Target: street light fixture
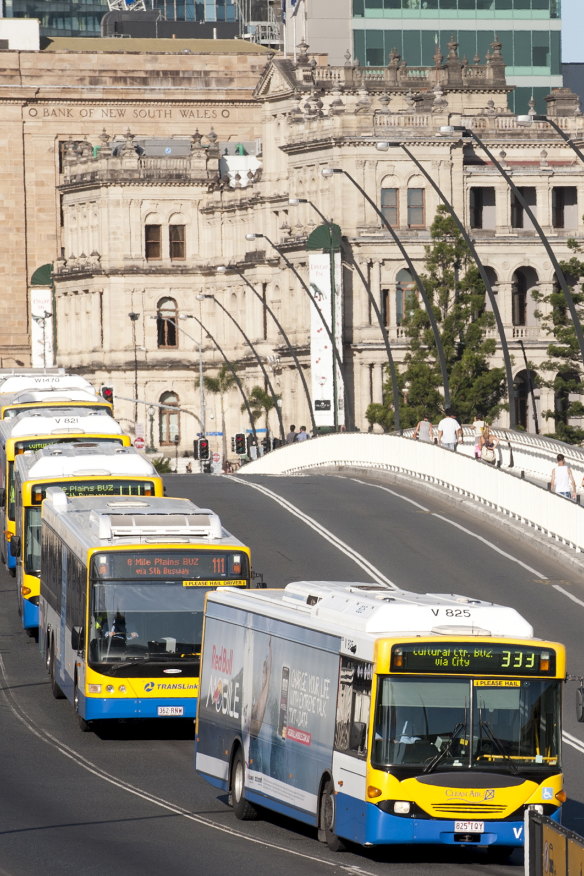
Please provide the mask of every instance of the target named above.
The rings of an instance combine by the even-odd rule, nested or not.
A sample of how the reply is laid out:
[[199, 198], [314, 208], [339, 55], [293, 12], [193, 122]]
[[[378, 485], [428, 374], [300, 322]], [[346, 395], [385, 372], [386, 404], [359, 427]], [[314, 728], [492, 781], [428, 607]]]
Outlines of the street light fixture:
[[509, 417], [511, 429], [516, 429], [515, 391], [510, 354], [506, 338], [505, 331], [497, 301], [489, 277], [479, 256], [473, 241], [452, 205], [438, 185], [432, 176], [404, 143], [400, 141], [381, 141], [376, 143], [376, 150], [385, 152], [392, 148], [401, 148], [428, 181], [441, 199], [457, 226], [469, 249], [478, 269], [487, 293], [499, 335], [504, 362], [509, 403]]
[[[251, 350], [261, 370], [270, 393], [275, 403], [277, 395], [261, 357], [257, 351], [255, 346], [239, 323], [222, 303], [214, 295], [208, 294], [198, 294], [196, 298], [200, 301], [207, 299], [213, 300], [228, 317], [238, 329]], [[285, 433], [281, 409], [275, 405], [279, 423], [281, 440], [285, 441]]]
[[[310, 394], [305, 375], [294, 349], [280, 321], [272, 309], [239, 268], [234, 265], [229, 266], [221, 265], [216, 267], [216, 272], [223, 275], [227, 274], [230, 269], [239, 276], [258, 299], [273, 319], [286, 344], [297, 369], [306, 397], [312, 426], [313, 434], [317, 431]], [[281, 408], [281, 400], [279, 400], [279, 405]]]
[[365, 190], [349, 172], [341, 168], [325, 168], [321, 169], [321, 175], [326, 178], [331, 177], [336, 174], [343, 174], [354, 185], [376, 214], [390, 234], [401, 253], [414, 279], [423, 301], [426, 312], [433, 334], [442, 377], [444, 393], [444, 405], [447, 410], [451, 406], [449, 381], [444, 350], [433, 308], [423, 284], [410, 257], [401, 240], [385, 216]]
[[558, 124], [552, 119], [545, 115], [536, 114], [534, 115], [520, 115], [516, 116], [516, 121], [519, 126], [529, 127], [534, 122], [543, 122], [551, 126], [574, 152], [584, 164], [584, 153], [578, 148], [574, 142]]
[[[257, 239], [265, 239], [270, 245], [279, 255], [295, 276], [303, 289], [310, 299], [315, 308], [320, 320], [331, 343], [331, 349], [341, 376], [343, 375], [343, 362], [339, 354], [335, 337], [317, 301], [315, 296], [296, 268], [281, 249], [265, 234], [257, 233], [247, 233], [244, 238], [249, 241], [253, 241]], [[334, 421], [336, 429], [338, 423], [338, 400], [336, 386], [336, 369], [333, 368]], [[349, 413], [346, 385], [343, 379], [343, 395], [344, 409], [347, 417]]]
[[553, 266], [555, 275], [564, 295], [572, 320], [582, 359], [584, 363], [584, 334], [571, 292], [563, 272], [553, 250], [531, 208], [521, 191], [515, 184], [509, 175], [480, 137], [471, 129], [464, 126], [442, 126], [439, 130], [440, 134], [447, 134], [458, 133], [463, 138], [469, 138], [475, 141], [490, 159], [499, 172], [504, 178], [522, 208], [528, 216], [544, 247]]

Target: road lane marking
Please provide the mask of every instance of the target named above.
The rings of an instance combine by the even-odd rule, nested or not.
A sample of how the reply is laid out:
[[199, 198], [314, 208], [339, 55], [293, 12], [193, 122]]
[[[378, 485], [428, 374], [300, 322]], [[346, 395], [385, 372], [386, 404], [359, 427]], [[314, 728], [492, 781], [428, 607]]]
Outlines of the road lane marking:
[[567, 598], [583, 607], [584, 607], [584, 601], [575, 596], [561, 586], [557, 584], [553, 584], [552, 587], [560, 592], [567, 597]]
[[495, 544], [482, 536], [462, 525], [444, 516], [434, 512], [430, 509], [415, 501], [391, 489], [381, 485], [375, 484], [355, 478], [347, 478], [353, 481], [360, 484], [385, 491], [404, 501], [409, 503], [437, 518], [460, 530], [484, 544], [492, 550], [509, 560], [519, 565], [532, 574], [547, 581], [547, 576], [500, 548]]
[[574, 748], [580, 753], [584, 753], [584, 742], [579, 739], [571, 734], [563, 730], [562, 735], [563, 742], [569, 745]]
[[206, 818], [123, 780], [117, 775], [111, 774], [91, 761], [47, 731], [37, 727], [22, 707], [18, 704], [14, 695], [10, 689], [3, 658], [0, 653], [0, 676], [3, 683], [0, 690], [11, 712], [35, 737], [49, 745], [65, 757], [97, 778], [160, 808], [212, 829], [263, 847], [332, 868], [337, 868], [343, 872], [350, 874], [358, 873], [362, 876], [376, 876], [372, 873], [349, 865], [339, 865], [338, 861], [327, 861], [317, 856], [304, 853], [258, 838], [251, 837], [239, 831]]
[[376, 582], [385, 585], [389, 588], [395, 590], [400, 589], [389, 578], [363, 556], [307, 514], [303, 513], [290, 502], [284, 499], [276, 493], [261, 485], [239, 478], [226, 476], [235, 483], [257, 490], [274, 501], [291, 514], [301, 520], [331, 544], [351, 559], [359, 566]]

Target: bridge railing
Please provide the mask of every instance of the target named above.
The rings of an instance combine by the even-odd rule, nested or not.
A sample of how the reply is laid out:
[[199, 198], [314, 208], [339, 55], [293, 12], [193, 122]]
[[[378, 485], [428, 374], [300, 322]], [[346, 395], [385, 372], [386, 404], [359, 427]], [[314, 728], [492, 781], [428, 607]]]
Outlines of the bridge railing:
[[[325, 436], [280, 448], [241, 468], [238, 475], [270, 474], [274, 475], [299, 474], [313, 471], [348, 468], [394, 472], [416, 480], [435, 484], [496, 510], [560, 541], [577, 551], [584, 550], [584, 508], [569, 500], [551, 493], [543, 486], [515, 476], [503, 466], [499, 468], [472, 459], [474, 442], [463, 448], [464, 452], [451, 452], [437, 446], [392, 435], [345, 433]], [[544, 465], [550, 467], [549, 455]], [[555, 456], [551, 447], [547, 453]]]

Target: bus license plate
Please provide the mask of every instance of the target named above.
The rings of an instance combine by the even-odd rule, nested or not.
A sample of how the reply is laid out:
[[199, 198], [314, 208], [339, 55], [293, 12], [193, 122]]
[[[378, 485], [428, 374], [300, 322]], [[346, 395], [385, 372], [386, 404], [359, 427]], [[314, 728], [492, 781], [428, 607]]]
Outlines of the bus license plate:
[[184, 708], [181, 706], [159, 706], [157, 709], [157, 714], [159, 717], [166, 716], [172, 716], [176, 717], [183, 716], [184, 712]]
[[464, 833], [484, 833], [484, 821], [455, 821], [454, 826], [454, 831], [457, 833], [461, 832]]

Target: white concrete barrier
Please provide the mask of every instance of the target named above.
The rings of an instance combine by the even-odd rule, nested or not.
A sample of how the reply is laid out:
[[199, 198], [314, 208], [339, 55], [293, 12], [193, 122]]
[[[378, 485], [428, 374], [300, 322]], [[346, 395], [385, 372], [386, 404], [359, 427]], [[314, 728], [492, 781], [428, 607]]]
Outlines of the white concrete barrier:
[[[512, 475], [503, 468], [496, 468], [472, 459], [472, 445], [463, 452], [450, 452], [436, 446], [398, 436], [355, 433], [345, 433], [325, 436], [280, 448], [241, 468], [238, 475], [288, 475], [341, 467], [396, 472], [418, 480], [430, 482], [473, 499], [540, 531], [579, 551], [584, 550], [584, 508], [574, 502], [552, 494], [543, 487]], [[549, 468], [549, 456], [545, 463]]]

